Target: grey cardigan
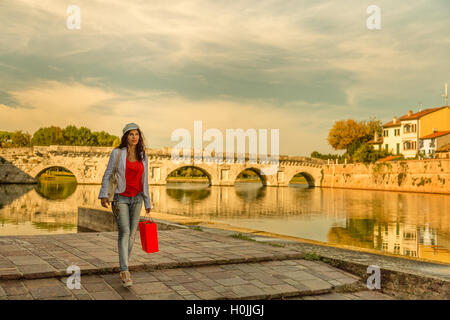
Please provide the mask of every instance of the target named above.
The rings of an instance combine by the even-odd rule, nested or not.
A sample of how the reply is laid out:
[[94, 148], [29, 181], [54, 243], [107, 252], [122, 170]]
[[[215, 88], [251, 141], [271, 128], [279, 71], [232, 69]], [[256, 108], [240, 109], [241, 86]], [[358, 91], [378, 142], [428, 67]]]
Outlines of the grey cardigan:
[[[108, 198], [108, 186], [110, 177], [113, 171], [115, 162], [119, 152], [119, 148], [115, 148], [111, 153], [108, 164], [102, 179], [102, 184], [98, 198]], [[118, 185], [114, 193], [121, 193], [125, 191], [126, 187], [126, 182], [125, 173], [126, 167], [127, 147], [122, 148], [121, 158], [119, 159], [116, 177], [117, 175]], [[141, 179], [143, 187], [143, 192], [144, 205], [146, 209], [151, 208], [150, 201], [148, 186], [148, 158], [146, 154], [143, 163], [144, 167], [144, 171]]]

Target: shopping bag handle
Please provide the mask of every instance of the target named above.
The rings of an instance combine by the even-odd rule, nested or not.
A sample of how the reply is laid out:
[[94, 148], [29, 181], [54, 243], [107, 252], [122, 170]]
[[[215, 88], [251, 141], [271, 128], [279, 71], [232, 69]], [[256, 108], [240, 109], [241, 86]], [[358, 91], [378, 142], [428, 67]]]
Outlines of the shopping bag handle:
[[154, 223], [154, 221], [150, 215], [147, 216], [147, 212], [145, 210], [145, 215], [144, 216], [146, 220], [147, 221], [151, 221], [149, 222]]

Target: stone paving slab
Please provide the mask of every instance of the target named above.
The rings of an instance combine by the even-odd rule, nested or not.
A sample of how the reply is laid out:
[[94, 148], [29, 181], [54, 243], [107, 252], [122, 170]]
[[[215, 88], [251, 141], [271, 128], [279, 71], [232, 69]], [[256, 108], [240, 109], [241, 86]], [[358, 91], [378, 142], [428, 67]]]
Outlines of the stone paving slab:
[[[13, 236], [0, 237], [0, 280], [27, 279], [61, 276], [66, 275], [67, 267], [73, 264], [79, 266], [82, 274], [114, 272], [119, 271], [119, 267], [117, 243], [117, 232], [101, 232], [99, 233], [84, 233], [53, 235], [19, 236]], [[174, 229], [158, 231], [159, 252], [150, 254], [145, 253], [141, 248], [139, 232], [137, 232], [129, 266], [130, 270], [146, 270], [219, 264], [253, 262], [302, 258], [303, 254], [296, 250], [236, 239], [231, 237], [188, 229]]]
[[[357, 277], [322, 263], [298, 259], [238, 264], [204, 266], [131, 272], [134, 285], [129, 288], [122, 287], [118, 273], [81, 275], [81, 289], [68, 289], [66, 283], [68, 277], [43, 279], [23, 280], [4, 280], [0, 282], [0, 299], [33, 299], [42, 300], [46, 299], [95, 300], [172, 300], [259, 299], [281, 299], [310, 296], [319, 299], [327, 298], [334, 299], [387, 299], [391, 297], [376, 293], [361, 293], [357, 292], [347, 293], [335, 293], [334, 290], [341, 290], [351, 284], [357, 289], [361, 289], [361, 281]], [[272, 279], [264, 283], [262, 279]]]

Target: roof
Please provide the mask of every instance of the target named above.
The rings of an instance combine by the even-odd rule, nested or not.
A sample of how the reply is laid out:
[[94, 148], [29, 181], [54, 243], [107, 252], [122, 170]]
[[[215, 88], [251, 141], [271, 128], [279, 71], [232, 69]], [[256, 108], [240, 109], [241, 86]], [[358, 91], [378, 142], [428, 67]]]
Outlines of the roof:
[[389, 123], [388, 121], [387, 123], [382, 125], [382, 127], [390, 127], [399, 126], [401, 125], [400, 120], [402, 118], [398, 118], [396, 124], [395, 122], [394, 124], [392, 119]]
[[381, 137], [379, 137], [376, 142], [374, 139], [367, 141], [368, 144], [382, 144], [383, 142], [383, 138]]
[[399, 158], [403, 158], [402, 157], [401, 155], [391, 155], [393, 156], [388, 156], [384, 158], [378, 160], [377, 162], [383, 162], [395, 160]]
[[418, 119], [423, 116], [433, 112], [437, 111], [446, 107], [447, 106], [444, 106], [440, 107], [432, 108], [420, 111], [409, 116], [408, 115], [404, 116], [405, 117], [401, 120], [409, 120]]
[[430, 139], [442, 136], [449, 134], [450, 134], [450, 130], [446, 131], [440, 131], [434, 132], [431, 134], [422, 137], [419, 139]]
[[381, 126], [386, 127], [400, 126], [400, 122], [406, 120], [411, 120], [418, 119], [426, 115], [436, 111], [437, 111], [450, 106], [440, 106], [442, 107], [431, 108], [420, 111], [416, 113], [413, 113], [410, 115], [407, 114], [402, 116], [397, 119], [397, 123], [394, 124], [393, 121], [388, 122]]

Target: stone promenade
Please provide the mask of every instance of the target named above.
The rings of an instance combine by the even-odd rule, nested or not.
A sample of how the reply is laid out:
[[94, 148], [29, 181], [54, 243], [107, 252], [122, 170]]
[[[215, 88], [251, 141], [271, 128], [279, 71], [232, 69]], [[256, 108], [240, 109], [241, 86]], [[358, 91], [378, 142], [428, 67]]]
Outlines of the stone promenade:
[[[323, 262], [303, 259], [303, 254], [300, 250], [239, 239], [221, 234], [184, 228], [158, 231], [160, 252], [148, 254], [141, 250], [139, 233], [137, 233], [130, 263], [130, 268], [134, 285], [130, 288], [122, 288], [118, 273], [117, 232], [86, 233], [55, 235], [0, 237], [0, 299], [162, 299], [166, 300], [183, 299], [383, 299], [392, 298], [379, 292], [368, 291], [361, 279], [351, 274], [330, 266]], [[67, 275], [66, 270], [71, 264], [81, 268], [81, 289], [70, 289], [66, 286]]]

